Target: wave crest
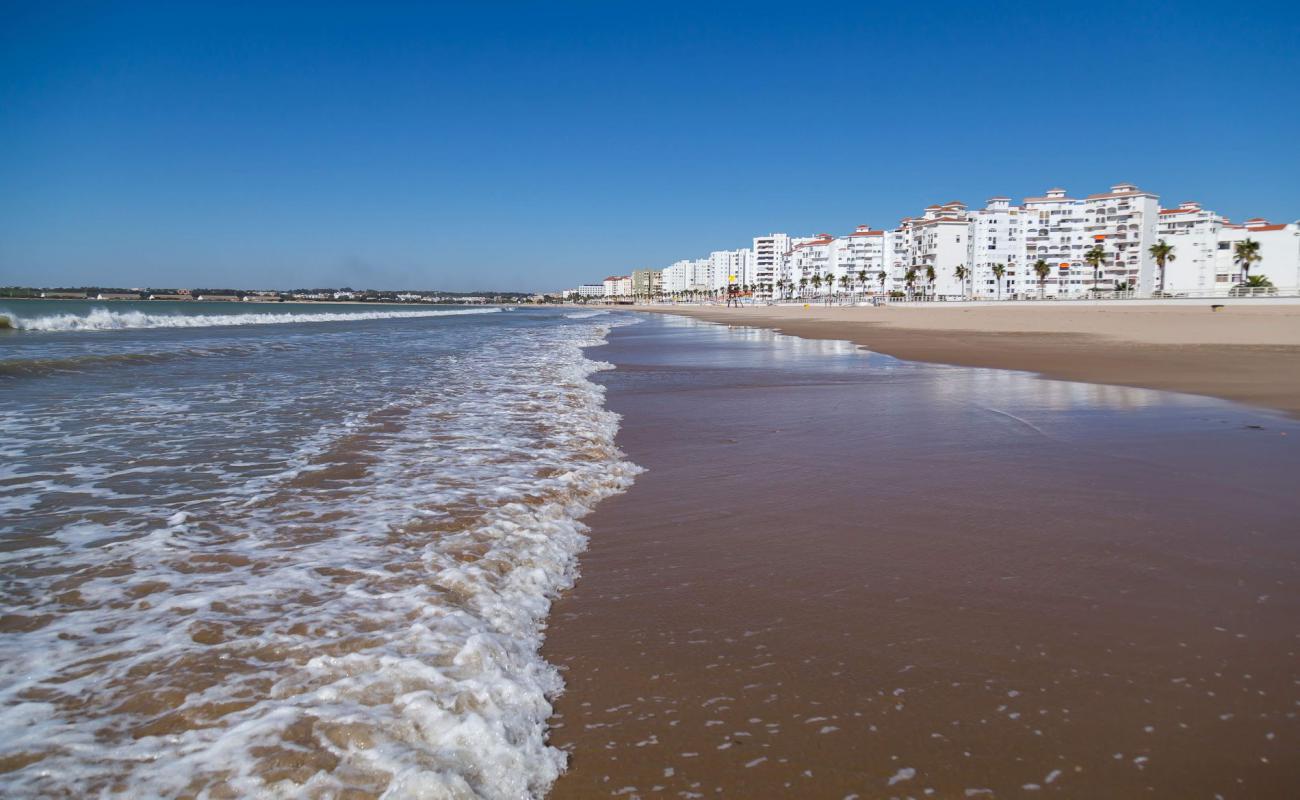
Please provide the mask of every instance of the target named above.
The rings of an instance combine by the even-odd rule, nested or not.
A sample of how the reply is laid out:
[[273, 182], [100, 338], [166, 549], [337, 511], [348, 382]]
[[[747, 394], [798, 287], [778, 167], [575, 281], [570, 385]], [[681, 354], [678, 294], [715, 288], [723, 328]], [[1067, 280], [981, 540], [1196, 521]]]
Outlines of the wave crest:
[[152, 314], [141, 311], [114, 311], [104, 308], [94, 308], [85, 315], [62, 314], [25, 318], [10, 314], [0, 314], [1, 328], [7, 327], [20, 330], [54, 332], [166, 328], [188, 328], [228, 326], [325, 322], [415, 318], [473, 314], [498, 313], [500, 308], [486, 308], [383, 312], [377, 311], [334, 313], [248, 313], [187, 315], [183, 314]]

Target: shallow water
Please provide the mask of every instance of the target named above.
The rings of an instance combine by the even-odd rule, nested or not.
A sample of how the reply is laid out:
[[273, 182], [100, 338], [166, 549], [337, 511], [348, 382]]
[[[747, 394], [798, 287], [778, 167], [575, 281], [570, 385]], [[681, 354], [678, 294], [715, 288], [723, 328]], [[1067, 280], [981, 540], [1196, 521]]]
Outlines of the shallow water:
[[1300, 424], [1277, 414], [1201, 397], [1040, 379], [1022, 373], [905, 362], [840, 343], [659, 316], [615, 331], [591, 355], [617, 365], [599, 376], [610, 408], [625, 417], [617, 441], [645, 470], [631, 491], [603, 503], [593, 515], [581, 582], [556, 603], [543, 653], [566, 670], [567, 690], [556, 704], [552, 741], [573, 753], [571, 768], [554, 786], [555, 799], [611, 797], [1014, 797], [1293, 798], [1300, 783], [1300, 536]]
[[546, 744], [544, 724], [560, 675], [536, 653], [551, 598], [573, 581], [585, 537], [581, 518], [601, 498], [624, 489], [637, 471], [613, 445], [618, 418], [602, 408], [603, 391], [587, 379], [600, 366], [581, 354], [621, 320], [616, 314], [574, 318], [555, 311], [435, 308], [241, 306], [0, 302], [13, 330], [0, 332], [0, 552], [5, 574], [0, 644], [0, 791], [13, 796], [76, 794], [258, 796], [519, 796], [544, 793], [564, 765], [564, 755]]

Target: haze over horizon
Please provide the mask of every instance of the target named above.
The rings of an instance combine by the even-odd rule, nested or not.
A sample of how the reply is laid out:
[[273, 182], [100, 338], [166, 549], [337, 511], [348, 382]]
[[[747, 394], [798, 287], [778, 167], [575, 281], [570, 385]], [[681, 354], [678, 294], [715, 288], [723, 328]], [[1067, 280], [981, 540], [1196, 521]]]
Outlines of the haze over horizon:
[[1300, 219], [1300, 59], [1294, 48], [1300, 13], [1294, 4], [1258, 3], [1226, 12], [1216, 3], [1099, 3], [1024, 14], [1021, 6], [815, 6], [568, 3], [396, 5], [183, 4], [6, 4], [0, 22], [0, 284], [292, 287], [327, 286], [461, 290], [547, 290], [747, 244], [757, 233], [845, 233], [860, 223], [886, 227], [934, 202], [1034, 195], [1059, 184], [1078, 197], [1126, 181], [1158, 193], [1166, 206], [1192, 198], [1231, 218]]

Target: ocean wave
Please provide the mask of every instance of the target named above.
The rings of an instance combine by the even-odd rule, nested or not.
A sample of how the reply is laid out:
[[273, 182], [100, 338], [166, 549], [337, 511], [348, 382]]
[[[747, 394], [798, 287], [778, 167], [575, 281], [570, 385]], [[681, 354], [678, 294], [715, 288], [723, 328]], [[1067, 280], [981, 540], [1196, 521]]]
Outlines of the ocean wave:
[[171, 350], [158, 350], [151, 352], [112, 352], [0, 360], [0, 378], [35, 377], [60, 374], [85, 372], [89, 370], [106, 367], [110, 368], [158, 364], [181, 360], [214, 356], [249, 356], [263, 348], [256, 345], [194, 348], [190, 347]]
[[244, 313], [191, 315], [179, 314], [152, 314], [140, 311], [114, 311], [104, 308], [96, 308], [83, 315], [73, 314], [60, 314], [27, 318], [8, 313], [0, 313], [0, 327], [19, 330], [52, 332], [166, 328], [190, 328], [226, 326], [280, 324], [416, 318], [472, 314], [498, 313], [501, 309], [493, 307], [413, 311], [379, 311], [326, 313]]
[[[207, 403], [212, 393], [178, 394], [173, 387], [153, 389], [147, 414], [119, 406], [71, 449], [147, 433], [184, 458], [185, 472], [152, 461], [83, 465], [73, 474], [25, 468], [8, 481], [58, 498], [62, 508], [95, 502], [73, 496], [105, 484], [140, 493], [122, 519], [66, 523], [29, 550], [6, 553], [15, 576], [56, 576], [65, 591], [47, 591], [49, 578], [17, 577], [4, 598], [15, 613], [0, 641], [0, 759], [16, 767], [0, 776], [0, 789], [15, 796], [334, 796], [530, 798], [544, 796], [565, 766], [565, 754], [545, 741], [551, 699], [564, 686], [559, 670], [540, 657], [543, 630], [553, 597], [573, 583], [587, 534], [581, 519], [604, 497], [625, 490], [639, 471], [614, 445], [620, 417], [604, 407], [604, 389], [588, 378], [608, 366], [585, 358], [582, 349], [603, 341], [609, 324], [499, 331], [418, 370], [408, 366], [414, 341], [395, 354], [392, 375], [427, 377], [376, 392], [379, 399], [316, 426], [276, 458], [210, 438], [267, 415], [191, 408], [179, 416], [167, 402]], [[47, 432], [18, 417], [0, 415], [8, 462], [26, 464], [28, 448], [48, 449]], [[218, 400], [278, 402], [273, 385], [256, 381], [225, 386]], [[50, 410], [43, 424], [58, 426], [86, 409], [72, 405]], [[285, 400], [300, 408], [309, 386], [285, 386]], [[204, 470], [215, 475], [202, 493], [188, 481]], [[259, 421], [254, 445], [275, 440]], [[254, 461], [276, 468], [245, 472]]]
[[608, 314], [609, 312], [605, 310], [590, 310], [588, 311], [583, 311], [567, 313], [564, 316], [569, 319], [585, 319]]

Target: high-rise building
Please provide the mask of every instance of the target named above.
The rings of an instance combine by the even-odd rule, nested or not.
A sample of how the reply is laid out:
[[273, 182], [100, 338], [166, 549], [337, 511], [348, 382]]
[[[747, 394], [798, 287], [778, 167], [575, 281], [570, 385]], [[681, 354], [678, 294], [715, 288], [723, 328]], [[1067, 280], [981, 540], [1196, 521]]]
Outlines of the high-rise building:
[[775, 290], [775, 283], [782, 278], [780, 273], [783, 261], [791, 246], [790, 237], [784, 233], [771, 233], [765, 236], [754, 237], [752, 241], [752, 259], [753, 283], [759, 287], [757, 294], [760, 298], [769, 298]]

